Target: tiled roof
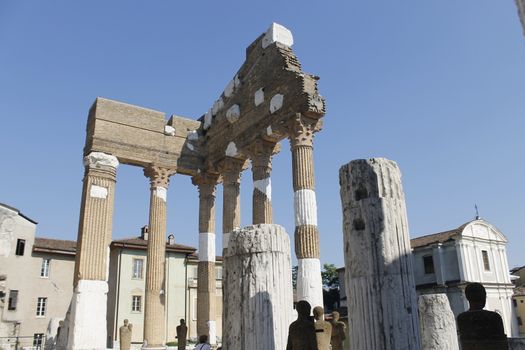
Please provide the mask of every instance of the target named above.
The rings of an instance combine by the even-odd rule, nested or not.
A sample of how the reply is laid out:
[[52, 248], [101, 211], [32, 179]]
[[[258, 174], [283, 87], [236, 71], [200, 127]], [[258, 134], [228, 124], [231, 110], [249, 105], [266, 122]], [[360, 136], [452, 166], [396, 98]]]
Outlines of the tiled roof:
[[70, 255], [76, 255], [76, 241], [54, 239], [44, 238], [35, 237], [35, 241], [33, 247], [33, 252], [44, 252], [61, 254]]
[[442, 243], [450, 240], [454, 237], [461, 234], [464, 229], [470, 222], [468, 222], [455, 229], [438, 233], [423, 236], [411, 239], [411, 245], [412, 249], [425, 246], [435, 243]]
[[[134, 237], [132, 238], [128, 238], [116, 240], [112, 241], [111, 245], [117, 247], [128, 248], [143, 249], [147, 249], [147, 242], [149, 241], [143, 239], [139, 237]], [[196, 251], [196, 248], [189, 246], [179, 244], [175, 243], [170, 245], [171, 244], [166, 243], [166, 249], [169, 251], [189, 253], [192, 253]]]
[[[199, 253], [195, 252], [190, 255], [188, 255], [188, 259], [191, 260], [193, 260], [198, 261], [199, 260], [198, 255], [198, 254]], [[216, 261], [222, 261], [223, 259], [223, 257], [221, 256], [216, 256]]]

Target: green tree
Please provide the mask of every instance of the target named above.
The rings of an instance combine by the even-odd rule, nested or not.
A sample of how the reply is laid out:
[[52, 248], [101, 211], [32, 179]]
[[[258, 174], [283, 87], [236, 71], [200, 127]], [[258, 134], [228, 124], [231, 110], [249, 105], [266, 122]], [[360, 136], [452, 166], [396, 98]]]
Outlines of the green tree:
[[321, 272], [323, 287], [326, 289], [338, 289], [339, 287], [339, 279], [337, 269], [335, 265], [333, 264], [323, 264], [323, 271]]
[[298, 267], [297, 265], [292, 267], [292, 283], [293, 289], [296, 289], [297, 287], [297, 275]]

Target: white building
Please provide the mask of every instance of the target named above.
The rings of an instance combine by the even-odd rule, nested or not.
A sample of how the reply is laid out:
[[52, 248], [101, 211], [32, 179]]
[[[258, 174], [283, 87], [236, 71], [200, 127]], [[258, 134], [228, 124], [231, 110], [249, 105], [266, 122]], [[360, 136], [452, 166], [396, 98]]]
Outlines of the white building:
[[447, 294], [455, 316], [469, 308], [468, 303], [464, 295], [464, 289], [469, 282], [478, 282], [483, 284], [487, 292], [487, 301], [485, 309], [498, 312], [502, 317], [507, 337], [518, 337], [519, 333], [515, 312], [512, 306], [513, 284], [511, 283], [506, 251], [507, 238], [494, 226], [484, 220], [478, 219], [469, 222], [455, 229], [412, 239], [413, 261], [416, 288], [419, 294], [442, 292]]

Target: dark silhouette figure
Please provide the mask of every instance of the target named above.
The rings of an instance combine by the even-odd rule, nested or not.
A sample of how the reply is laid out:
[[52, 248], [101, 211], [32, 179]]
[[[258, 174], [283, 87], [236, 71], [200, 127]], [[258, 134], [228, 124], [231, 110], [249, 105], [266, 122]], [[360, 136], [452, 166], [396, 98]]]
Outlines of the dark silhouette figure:
[[180, 319], [180, 325], [176, 327], [177, 338], [178, 342], [178, 350], [184, 350], [186, 349], [187, 337], [187, 327], [184, 319]]
[[463, 350], [472, 350], [476, 349], [491, 350], [508, 350], [507, 338], [504, 332], [503, 323], [500, 315], [495, 312], [484, 310], [486, 302], [486, 291], [482, 284], [478, 283], [470, 283], [465, 290], [465, 294], [470, 306], [469, 310], [458, 315], [457, 319], [458, 329], [460, 336], [461, 346]]
[[316, 332], [313, 318], [310, 314], [311, 308], [310, 304], [306, 300], [302, 300], [297, 303], [296, 308], [298, 315], [298, 319], [290, 324], [286, 350], [317, 350]]
[[199, 343], [196, 345], [195, 350], [210, 350], [212, 349], [210, 344], [208, 342], [208, 336], [206, 335], [202, 335], [200, 336], [199, 337]]

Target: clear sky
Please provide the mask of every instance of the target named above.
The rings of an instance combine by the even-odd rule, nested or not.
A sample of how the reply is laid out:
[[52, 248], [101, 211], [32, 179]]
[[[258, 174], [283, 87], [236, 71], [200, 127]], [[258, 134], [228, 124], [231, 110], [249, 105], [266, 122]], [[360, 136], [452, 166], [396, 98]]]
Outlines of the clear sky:
[[[294, 33], [295, 50], [306, 72], [320, 76], [319, 87], [328, 104], [324, 128], [315, 138], [315, 166], [322, 262], [343, 266], [342, 219], [338, 179], [338, 167], [354, 159], [383, 156], [397, 161], [402, 171], [411, 237], [453, 229], [475, 217], [474, 204], [478, 205], [482, 217], [497, 226], [509, 239], [508, 249], [510, 266], [524, 265], [525, 152], [525, 41], [513, 0], [373, 1], [35, 1], [3, 0], [0, 7], [0, 200], [39, 222], [37, 236], [76, 240], [83, 170], [82, 155], [88, 109], [98, 95], [172, 114], [197, 118], [209, 108], [244, 61], [245, 48], [274, 21], [284, 25]], [[148, 220], [149, 184], [139, 168], [121, 166], [118, 172], [113, 237], [133, 237]], [[173, 177], [168, 194], [168, 233], [174, 233], [178, 243], [198, 246], [198, 195], [189, 178], [181, 175]], [[289, 144], [283, 141], [281, 153], [274, 158], [273, 197], [275, 222], [283, 225], [293, 237], [293, 198]], [[242, 225], [249, 225], [251, 218], [251, 173], [245, 172], [242, 183]], [[222, 192], [219, 187], [217, 233], [221, 230]]]

